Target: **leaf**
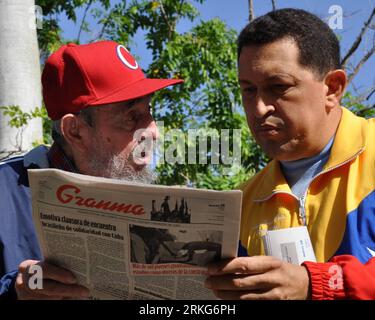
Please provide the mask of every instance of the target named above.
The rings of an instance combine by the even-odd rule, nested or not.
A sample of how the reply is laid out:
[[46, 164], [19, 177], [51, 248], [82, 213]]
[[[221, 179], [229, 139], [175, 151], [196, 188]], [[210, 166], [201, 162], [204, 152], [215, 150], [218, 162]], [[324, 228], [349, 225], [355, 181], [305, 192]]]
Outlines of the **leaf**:
[[159, 8], [160, 4], [160, 3], [156, 1], [152, 1], [150, 5], [151, 9], [151, 10], [155, 10]]

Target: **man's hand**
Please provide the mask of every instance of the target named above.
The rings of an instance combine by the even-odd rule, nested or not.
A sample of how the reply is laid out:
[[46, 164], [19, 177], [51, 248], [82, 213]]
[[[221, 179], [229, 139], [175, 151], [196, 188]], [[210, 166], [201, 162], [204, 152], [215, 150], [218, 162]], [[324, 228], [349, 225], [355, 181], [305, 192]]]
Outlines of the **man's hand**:
[[309, 276], [305, 267], [283, 262], [275, 258], [268, 256], [255, 256], [253, 257], [242, 257], [228, 260], [224, 260], [209, 266], [208, 270], [209, 276], [205, 283], [206, 287], [212, 290], [217, 297], [223, 299], [249, 300], [280, 299], [307, 299], [309, 296]]
[[[82, 286], [76, 284], [75, 276], [69, 271], [41, 261], [29, 260], [24, 260], [19, 266], [19, 270], [15, 285], [17, 295], [19, 300], [48, 300], [77, 299], [88, 298], [90, 293], [88, 289]], [[37, 264], [42, 268], [43, 274], [42, 289], [31, 289], [29, 286], [29, 279], [33, 275], [29, 273], [29, 268]]]

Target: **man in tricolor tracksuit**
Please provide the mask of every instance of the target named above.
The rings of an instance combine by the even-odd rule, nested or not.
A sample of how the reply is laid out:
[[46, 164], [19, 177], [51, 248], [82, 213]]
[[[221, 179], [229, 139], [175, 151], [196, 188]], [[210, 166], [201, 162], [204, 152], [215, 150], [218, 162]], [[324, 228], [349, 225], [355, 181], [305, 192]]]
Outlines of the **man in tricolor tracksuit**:
[[[244, 107], [250, 129], [257, 142], [273, 160], [262, 170], [242, 186], [244, 194], [241, 227], [239, 255], [248, 256], [221, 262], [212, 266], [206, 284], [220, 299], [375, 299], [375, 192], [375, 119], [364, 120], [339, 105], [347, 83], [345, 71], [341, 69], [339, 43], [334, 33], [317, 17], [302, 10], [284, 9], [274, 11], [256, 19], [244, 28], [238, 39], [238, 53], [239, 79]], [[266, 231], [306, 225], [308, 229], [318, 262], [305, 262], [300, 266], [284, 262], [272, 257], [264, 256], [264, 249], [261, 237]]]

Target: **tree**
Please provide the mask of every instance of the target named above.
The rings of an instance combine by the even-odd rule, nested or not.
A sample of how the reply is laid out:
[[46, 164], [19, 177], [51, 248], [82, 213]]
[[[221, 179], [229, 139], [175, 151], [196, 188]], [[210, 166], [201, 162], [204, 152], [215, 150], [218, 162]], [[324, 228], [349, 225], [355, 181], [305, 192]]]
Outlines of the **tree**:
[[[19, 106], [20, 110], [27, 113], [37, 107], [41, 107], [40, 67], [39, 60], [39, 54], [35, 21], [34, 0], [5, 0], [1, 2], [0, 19], [0, 57], [0, 75], [0, 106]], [[9, 126], [8, 123], [10, 119], [8, 116], [14, 116], [11, 108], [9, 113], [0, 115], [0, 157], [12, 154], [12, 153], [25, 151], [31, 148], [34, 141], [41, 141], [42, 135], [41, 118], [30, 119], [26, 127], [24, 122], [18, 122], [19, 126]]]
[[[61, 1], [39, 0], [38, 4], [42, 6], [44, 12], [48, 17], [45, 23], [48, 27], [40, 31], [38, 36], [43, 59], [64, 41], [60, 35], [56, 13], [65, 12], [72, 20], [76, 21], [75, 9], [79, 6], [84, 6], [84, 14], [79, 30], [85, 28], [88, 32], [88, 27], [82, 27], [89, 8], [95, 3], [102, 5], [91, 10], [102, 26], [98, 39], [114, 40], [125, 44], [131, 48], [132, 38], [138, 30], [146, 30], [146, 44], [152, 55], [152, 61], [145, 73], [150, 77], [185, 78], [185, 85], [161, 91], [154, 95], [153, 112], [156, 119], [163, 122], [166, 131], [173, 129], [182, 129], [185, 139], [185, 151], [192, 148], [192, 142], [187, 140], [189, 130], [196, 129], [210, 131], [216, 130], [220, 135], [220, 129], [237, 128], [242, 132], [238, 138], [248, 148], [242, 148], [241, 156], [243, 165], [227, 175], [231, 166], [220, 163], [213, 165], [210, 162], [216, 155], [211, 147], [213, 143], [212, 139], [208, 138], [208, 152], [203, 152], [203, 157], [208, 158], [206, 164], [191, 164], [186, 151], [178, 163], [162, 163], [157, 169], [160, 173], [160, 184], [186, 184], [194, 186], [218, 189], [226, 189], [231, 188], [246, 179], [265, 163], [265, 158], [250, 136], [240, 104], [240, 95], [237, 83], [236, 52], [236, 32], [228, 29], [224, 23], [218, 19], [200, 23], [186, 33], [178, 33], [175, 28], [181, 19], [195, 20], [199, 14], [192, 3], [203, 3], [204, 0], [189, 1], [185, 0], [134, 1], [130, 3], [122, 2], [110, 7], [108, 1]], [[229, 145], [227, 159], [233, 156], [233, 135], [229, 135], [228, 141]], [[173, 147], [174, 141], [165, 141], [165, 149]], [[197, 154], [196, 163], [201, 155], [198, 144], [195, 150]], [[80, 39], [81, 30], [75, 41]]]
[[[351, 47], [347, 51], [342, 60], [343, 67], [349, 70], [348, 82], [352, 84], [353, 89], [356, 93], [355, 96], [349, 92], [344, 96], [344, 104], [348, 106], [352, 111], [361, 116], [368, 117], [375, 117], [375, 104], [370, 104], [370, 99], [375, 91], [375, 85], [373, 84], [369, 88], [365, 88], [362, 92], [358, 92], [354, 85], [353, 80], [360, 70], [373, 55], [375, 51], [375, 39], [374, 26], [375, 8], [373, 8], [368, 19], [364, 22], [362, 27]], [[371, 44], [362, 55], [362, 57], [355, 63], [352, 61], [355, 53], [357, 52], [367, 32], [372, 30], [372, 40]]]
[[255, 18], [254, 9], [254, 5], [253, 0], [248, 0], [249, 10], [249, 19], [248, 19], [250, 22], [254, 20]]

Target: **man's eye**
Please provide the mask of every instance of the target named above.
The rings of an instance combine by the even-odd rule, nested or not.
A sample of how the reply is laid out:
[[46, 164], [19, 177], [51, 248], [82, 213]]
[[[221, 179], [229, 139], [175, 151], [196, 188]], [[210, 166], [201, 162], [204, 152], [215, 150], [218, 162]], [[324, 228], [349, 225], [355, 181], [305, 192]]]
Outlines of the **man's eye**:
[[242, 92], [248, 94], [252, 94], [256, 93], [257, 89], [254, 87], [249, 87], [245, 88], [241, 91], [244, 91]]
[[118, 118], [115, 126], [122, 130], [125, 129], [126, 131], [130, 131], [134, 129], [136, 126], [138, 121], [136, 115], [130, 114], [125, 117]]
[[271, 89], [279, 92], [283, 92], [287, 90], [290, 86], [285, 84], [274, 84], [276, 85], [272, 85], [271, 88]]

